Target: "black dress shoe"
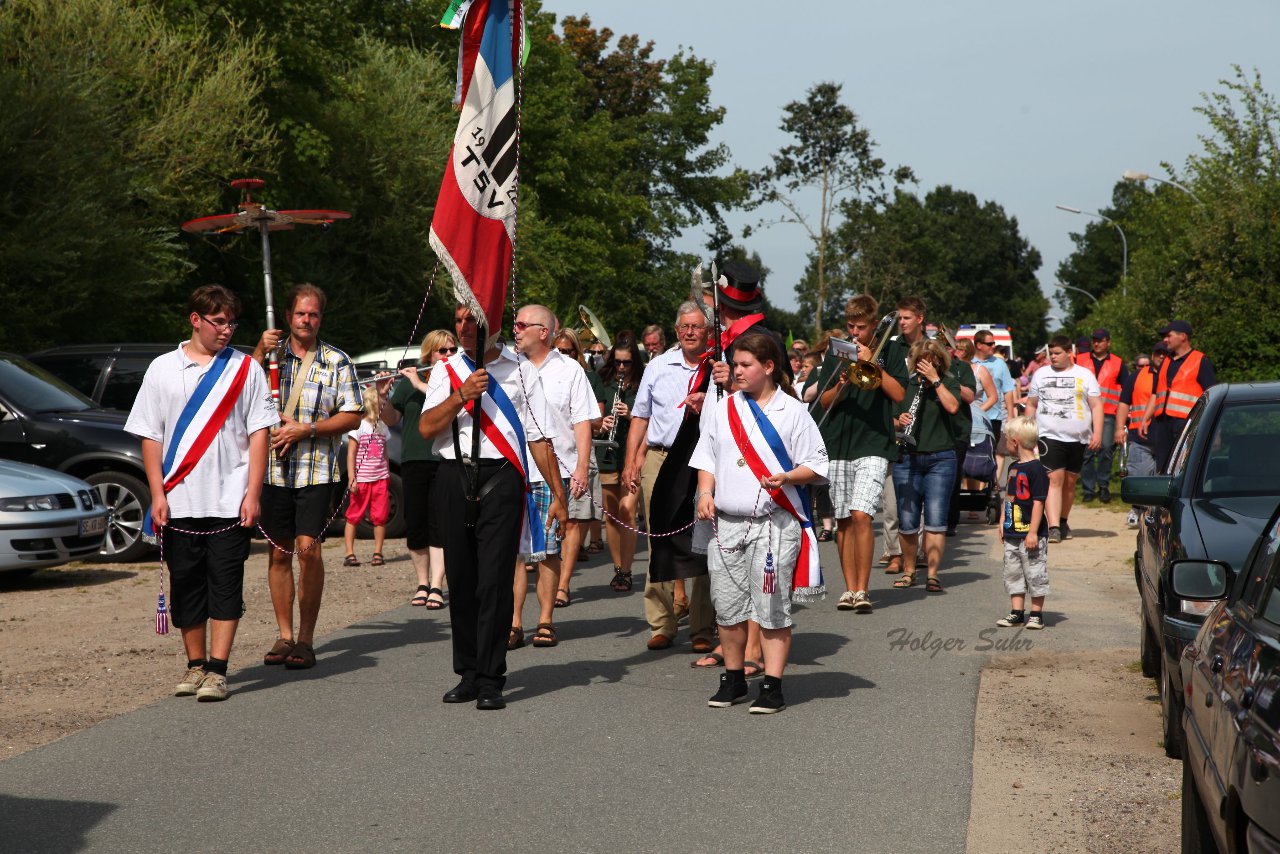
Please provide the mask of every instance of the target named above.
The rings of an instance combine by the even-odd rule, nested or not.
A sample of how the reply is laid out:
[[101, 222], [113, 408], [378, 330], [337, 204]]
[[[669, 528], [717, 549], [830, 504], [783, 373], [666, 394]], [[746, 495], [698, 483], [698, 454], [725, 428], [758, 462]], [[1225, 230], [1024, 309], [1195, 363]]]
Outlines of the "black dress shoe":
[[476, 702], [476, 708], [479, 710], [498, 710], [505, 709], [506, 704], [500, 692], [491, 690], [480, 693]]
[[477, 690], [473, 684], [463, 681], [445, 694], [441, 700], [445, 703], [462, 703], [469, 702], [476, 699], [478, 695]]

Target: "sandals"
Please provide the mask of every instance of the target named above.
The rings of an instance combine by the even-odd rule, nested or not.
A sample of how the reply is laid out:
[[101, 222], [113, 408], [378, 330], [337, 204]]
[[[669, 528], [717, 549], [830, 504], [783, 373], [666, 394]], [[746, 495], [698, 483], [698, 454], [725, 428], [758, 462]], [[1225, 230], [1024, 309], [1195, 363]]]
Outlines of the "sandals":
[[926, 581], [926, 592], [939, 593], [943, 592], [943, 587], [938, 579], [935, 575], [934, 577], [928, 577]]
[[509, 631], [509, 635], [507, 643], [507, 648], [509, 651], [521, 648], [525, 645], [524, 634], [522, 627], [518, 627], [512, 626]]
[[[695, 669], [707, 669], [721, 667], [724, 663], [724, 659], [722, 654], [714, 652], [710, 652], [698, 658], [691, 662], [690, 666]], [[705, 664], [699, 663], [707, 659], [711, 659], [711, 663]]]
[[[446, 605], [444, 598], [442, 588], [428, 588], [426, 606], [427, 610], [442, 610]], [[429, 598], [432, 596], [438, 596], [438, 600]]]
[[564, 588], [558, 588], [554, 603], [554, 608], [563, 608], [568, 607], [573, 603], [568, 589]]
[[596, 540], [586, 547], [586, 551], [593, 554], [602, 552], [604, 548], [604, 544], [603, 540]]
[[[744, 660], [744, 675], [747, 680], [761, 678], [764, 674], [764, 667], [759, 663], [752, 660]], [[755, 672], [747, 672], [753, 670]]]
[[345, 557], [342, 565], [346, 567], [357, 567], [361, 566], [360, 560], [353, 554], [349, 554]]
[[383, 555], [379, 552], [374, 552], [371, 561], [371, 566], [385, 566], [385, 561]]
[[912, 572], [904, 572], [902, 576], [894, 582], [893, 587], [898, 588], [909, 588], [914, 586], [914, 582], [915, 574]]
[[283, 665], [294, 648], [294, 641], [278, 638], [268, 652], [264, 655], [263, 662], [266, 665]]
[[419, 585], [415, 594], [411, 600], [411, 605], [416, 606], [425, 606], [427, 605], [431, 588], [426, 585]]
[[832, 532], [828, 528], [823, 528], [818, 534], [816, 538], [818, 542], [830, 542], [833, 538]]
[[898, 574], [903, 572], [903, 559], [901, 555], [895, 555], [890, 557], [884, 570], [884, 574]]
[[287, 669], [308, 669], [314, 667], [316, 663], [316, 658], [312, 645], [306, 642], [297, 641], [293, 644], [293, 648], [285, 660], [284, 664]]
[[538, 623], [531, 642], [534, 647], [553, 647], [557, 645], [558, 641], [554, 625], [549, 623]]
[[632, 574], [631, 571], [625, 571], [618, 567], [615, 567], [615, 574], [609, 585], [611, 589], [620, 592], [630, 592], [633, 588]]

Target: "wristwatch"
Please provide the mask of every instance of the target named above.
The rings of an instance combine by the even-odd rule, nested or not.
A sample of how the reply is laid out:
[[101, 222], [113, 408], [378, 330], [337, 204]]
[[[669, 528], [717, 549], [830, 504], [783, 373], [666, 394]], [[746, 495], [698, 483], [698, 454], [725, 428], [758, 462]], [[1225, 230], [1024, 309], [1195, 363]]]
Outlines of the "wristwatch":
[[940, 379], [932, 382], [931, 385], [935, 390], [941, 385], [942, 385], [942, 381]]

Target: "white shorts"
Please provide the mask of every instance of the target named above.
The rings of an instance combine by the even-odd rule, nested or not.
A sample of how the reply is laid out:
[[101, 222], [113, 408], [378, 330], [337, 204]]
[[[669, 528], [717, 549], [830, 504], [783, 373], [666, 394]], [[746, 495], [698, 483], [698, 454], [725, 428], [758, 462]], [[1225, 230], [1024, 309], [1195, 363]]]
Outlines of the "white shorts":
[[[767, 629], [791, 628], [791, 597], [794, 572], [802, 541], [802, 529], [799, 522], [785, 510], [777, 509], [768, 517], [745, 517], [716, 512], [716, 537], [708, 546], [708, 566], [712, 599], [718, 624], [726, 626], [736, 625], [750, 619]], [[774, 593], [764, 593], [766, 557], [770, 552], [772, 556], [776, 582]]]
[[873, 517], [880, 511], [889, 461], [881, 457], [869, 456], [853, 460], [830, 460], [828, 475], [831, 485], [831, 499], [836, 519], [849, 518], [854, 510]]

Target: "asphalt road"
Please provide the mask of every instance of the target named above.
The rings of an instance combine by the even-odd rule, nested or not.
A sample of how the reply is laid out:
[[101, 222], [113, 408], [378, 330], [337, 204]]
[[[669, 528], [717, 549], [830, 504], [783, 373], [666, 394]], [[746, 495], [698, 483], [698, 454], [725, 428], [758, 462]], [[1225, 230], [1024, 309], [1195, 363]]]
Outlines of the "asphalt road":
[[[949, 543], [944, 594], [888, 589], [893, 579], [874, 569], [871, 616], [835, 611], [835, 599], [843, 589], [832, 543], [821, 546], [831, 597], [797, 612], [794, 648], [784, 684], [788, 709], [774, 716], [749, 715], [746, 705], [715, 711], [704, 702], [716, 689], [717, 672], [691, 670], [687, 637], [666, 652], [648, 652], [640, 589], [623, 596], [608, 589], [611, 570], [596, 558], [576, 579], [573, 606], [557, 611], [561, 644], [553, 649], [525, 648], [510, 654], [506, 711], [481, 713], [469, 705], [443, 705], [439, 696], [453, 685], [447, 614], [404, 606], [321, 640], [311, 672], [254, 666], [232, 677], [233, 697], [221, 704], [171, 697], [0, 764], [0, 851], [73, 851], [604, 851], [705, 850], [961, 852], [968, 820], [974, 713], [986, 631], [1008, 606], [985, 533], [966, 523]], [[531, 597], [524, 625], [536, 623]], [[1038, 643], [1054, 632], [1021, 636]]]

